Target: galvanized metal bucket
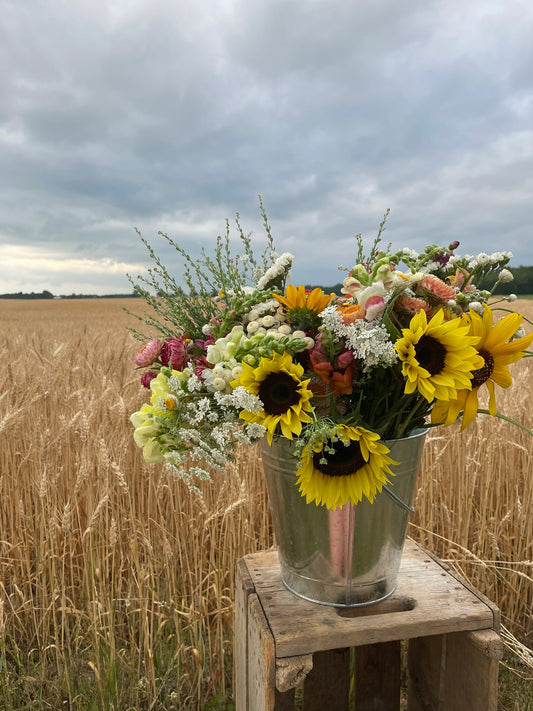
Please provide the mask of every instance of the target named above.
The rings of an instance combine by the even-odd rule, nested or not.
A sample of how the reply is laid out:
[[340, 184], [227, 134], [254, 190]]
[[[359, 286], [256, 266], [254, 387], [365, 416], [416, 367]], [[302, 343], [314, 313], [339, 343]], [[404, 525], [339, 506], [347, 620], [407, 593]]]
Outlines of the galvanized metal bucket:
[[261, 445], [262, 457], [280, 563], [282, 579], [286, 587], [297, 595], [313, 602], [342, 607], [354, 607], [376, 603], [389, 597], [395, 590], [413, 494], [427, 430], [419, 430], [407, 438], [385, 442], [391, 451], [390, 456], [400, 463], [392, 468], [395, 474], [388, 488], [392, 496], [382, 493], [377, 495], [372, 505], [365, 498], [357, 505], [346, 504], [341, 508], [333, 510], [307, 503], [300, 494], [296, 482], [297, 459], [293, 454], [293, 444], [285, 438], [275, 439], [270, 447], [264, 439]]

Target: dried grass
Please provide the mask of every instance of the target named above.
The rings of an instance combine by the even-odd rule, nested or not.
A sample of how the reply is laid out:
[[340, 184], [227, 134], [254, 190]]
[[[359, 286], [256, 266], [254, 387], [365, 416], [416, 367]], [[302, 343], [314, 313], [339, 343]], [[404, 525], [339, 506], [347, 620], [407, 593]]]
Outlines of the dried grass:
[[[0, 391], [0, 664], [8, 674], [1, 675], [0, 694], [7, 709], [9, 699], [35, 698], [35, 687], [48, 696], [48, 705], [97, 703], [103, 708], [197, 709], [217, 695], [223, 700], [231, 696], [233, 572], [238, 557], [272, 545], [272, 531], [258, 453], [244, 449], [226, 476], [218, 476], [199, 499], [160, 467], [146, 465], [132, 440], [129, 414], [145, 400], [131, 362], [137, 346], [125, 329], [133, 321], [120, 308], [128, 302], [113, 300], [0, 301], [0, 357], [3, 364]], [[532, 442], [519, 428], [482, 416], [463, 434], [450, 430], [432, 432], [425, 452], [411, 534], [454, 565], [461, 573], [501, 606], [510, 648], [531, 666], [533, 585], [533, 489], [530, 485]], [[531, 366], [524, 361], [515, 366], [515, 387], [498, 399], [503, 411], [531, 427]], [[532, 317], [533, 301], [519, 304]]]

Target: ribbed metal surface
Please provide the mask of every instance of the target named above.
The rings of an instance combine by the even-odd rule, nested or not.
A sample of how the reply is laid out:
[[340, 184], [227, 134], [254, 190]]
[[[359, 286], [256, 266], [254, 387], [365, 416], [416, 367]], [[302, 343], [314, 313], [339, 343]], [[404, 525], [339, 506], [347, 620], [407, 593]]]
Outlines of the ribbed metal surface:
[[[283, 583], [297, 595], [315, 602], [343, 607], [365, 605], [385, 599], [394, 592], [408, 520], [408, 512], [381, 492], [371, 504], [365, 499], [356, 506], [348, 505], [332, 511], [323, 506], [308, 504], [300, 494], [296, 482], [297, 459], [292, 455], [292, 442], [279, 437], [269, 447], [265, 439], [262, 444], [262, 456], [282, 574]], [[385, 442], [391, 451], [391, 457], [401, 463], [393, 468], [396, 475], [389, 487], [407, 505], [411, 504], [426, 433], [424, 429], [404, 439]]]

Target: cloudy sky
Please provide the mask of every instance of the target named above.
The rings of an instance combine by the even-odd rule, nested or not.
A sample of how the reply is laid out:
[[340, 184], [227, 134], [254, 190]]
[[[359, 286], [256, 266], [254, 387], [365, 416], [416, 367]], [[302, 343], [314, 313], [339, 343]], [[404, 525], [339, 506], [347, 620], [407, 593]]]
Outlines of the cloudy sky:
[[341, 280], [338, 265], [351, 266], [355, 255], [354, 235], [360, 231], [370, 244], [385, 210], [391, 208], [386, 237], [394, 248], [461, 241], [460, 254], [512, 250], [512, 265], [533, 265], [533, 4], [528, 0], [215, 0], [196, 4], [187, 0], [0, 0], [0, 292], [51, 290], [54, 294], [128, 292], [126, 273], [139, 274], [151, 261], [133, 229], [137, 226], [178, 276], [180, 260], [159, 242], [158, 229], [168, 233], [193, 255], [225, 231], [225, 220], [240, 212], [242, 224], [262, 248], [264, 237], [257, 196], [262, 195], [278, 250], [295, 254], [293, 281], [329, 285]]

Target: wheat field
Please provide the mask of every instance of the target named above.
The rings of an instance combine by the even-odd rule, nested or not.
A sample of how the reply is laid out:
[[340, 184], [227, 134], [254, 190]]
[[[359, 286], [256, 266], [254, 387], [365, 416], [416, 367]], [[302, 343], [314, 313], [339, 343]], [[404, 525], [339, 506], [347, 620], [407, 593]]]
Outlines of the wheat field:
[[[0, 690], [0, 709], [101, 709], [123, 711], [146, 709], [232, 709], [233, 571], [239, 557], [274, 544], [259, 453], [244, 448], [226, 475], [216, 475], [201, 498], [191, 493], [161, 466], [147, 465], [133, 441], [129, 415], [147, 399], [132, 364], [138, 345], [126, 329], [137, 324], [121, 307], [139, 308], [137, 300], [91, 299], [42, 301], [0, 300]], [[501, 607], [508, 660], [524, 679], [529, 694], [533, 672], [533, 488], [531, 484], [532, 437], [508, 423], [482, 415], [462, 434], [454, 427], [429, 432], [409, 534], [442, 557]], [[525, 359], [514, 366], [514, 387], [498, 395], [499, 410], [531, 428], [532, 362]], [[516, 307], [533, 320], [533, 301], [521, 301]], [[511, 699], [505, 709], [516, 711], [526, 707]]]

